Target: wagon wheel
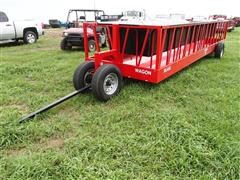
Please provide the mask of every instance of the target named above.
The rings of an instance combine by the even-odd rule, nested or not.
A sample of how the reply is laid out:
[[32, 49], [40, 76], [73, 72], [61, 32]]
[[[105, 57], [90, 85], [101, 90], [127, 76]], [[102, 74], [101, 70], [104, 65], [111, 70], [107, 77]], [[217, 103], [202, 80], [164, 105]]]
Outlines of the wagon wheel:
[[216, 58], [221, 59], [223, 57], [224, 53], [224, 44], [225, 43], [222, 42], [218, 43], [215, 49], [214, 54]]
[[115, 66], [110, 64], [106, 64], [104, 65], [103, 65], [99, 68], [97, 70], [93, 76], [92, 83], [92, 89], [94, 94], [98, 99], [103, 101], [107, 101], [120, 92], [122, 84], [122, 76], [120, 70]]
[[74, 73], [73, 78], [73, 84], [75, 89], [78, 90], [86, 86], [91, 84], [92, 79], [94, 71], [94, 67], [95, 67], [94, 61], [87, 61], [82, 63], [77, 67], [77, 68]]

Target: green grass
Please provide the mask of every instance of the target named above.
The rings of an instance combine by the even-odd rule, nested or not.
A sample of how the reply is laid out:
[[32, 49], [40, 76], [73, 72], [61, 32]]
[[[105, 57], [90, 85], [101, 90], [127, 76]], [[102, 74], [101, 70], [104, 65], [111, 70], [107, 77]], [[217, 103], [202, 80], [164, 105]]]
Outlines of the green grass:
[[0, 71], [1, 75], [0, 114], [0, 179], [74, 179], [81, 178], [94, 179], [98, 178], [107, 179], [220, 179], [240, 179], [240, 49], [240, 28], [236, 28], [233, 32], [228, 33], [224, 58], [220, 61], [212, 57], [204, 58], [160, 84], [154, 85], [136, 81], [126, 81], [124, 87], [119, 95], [106, 103], [100, 102], [93, 97], [91, 93], [75, 97], [54, 109], [36, 117], [33, 121], [22, 125], [18, 125], [18, 120], [23, 116], [56, 99], [72, 91], [72, 75], [76, 67], [83, 59], [83, 52], [76, 51], [66, 52], [59, 50], [60, 37], [47, 35], [43, 37], [35, 45], [1, 46], [1, 62]]

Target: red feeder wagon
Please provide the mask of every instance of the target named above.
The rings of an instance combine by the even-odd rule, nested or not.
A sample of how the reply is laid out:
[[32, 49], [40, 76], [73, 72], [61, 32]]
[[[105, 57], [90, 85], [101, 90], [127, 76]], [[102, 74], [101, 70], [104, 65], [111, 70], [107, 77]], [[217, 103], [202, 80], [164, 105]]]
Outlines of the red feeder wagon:
[[[77, 67], [73, 77], [73, 83], [76, 91], [22, 118], [19, 122], [21, 123], [25, 122], [39, 114], [52, 108], [72, 97], [91, 87], [94, 94], [99, 100], [107, 101], [121, 90], [122, 82], [123, 77], [136, 79], [152, 83], [158, 83], [179, 71], [189, 65], [214, 51], [216, 58], [222, 58], [224, 51], [224, 41], [228, 26], [228, 21], [221, 21], [205, 22], [178, 24], [178, 25], [162, 23], [146, 24], [140, 22], [136, 23], [125, 22], [105, 23], [84, 23], [83, 27], [84, 31], [84, 45], [88, 43], [89, 27], [93, 33], [97, 52], [92, 56], [89, 55], [88, 46], [84, 46], [85, 52], [85, 61]], [[99, 45], [100, 38], [102, 37], [100, 33], [106, 33], [109, 49], [100, 49]]]
[[84, 23], [84, 43], [88, 45], [87, 30], [89, 28], [93, 29], [95, 41], [98, 42], [98, 38], [97, 28], [104, 28], [108, 38], [109, 50], [101, 50], [96, 42], [97, 50], [93, 56], [89, 56], [88, 48], [85, 45], [85, 62], [79, 65], [74, 74], [73, 81], [75, 89], [77, 90], [91, 84], [94, 95], [101, 100], [106, 101], [119, 92], [121, 88], [123, 77], [136, 79], [152, 83], [158, 83], [179, 71], [189, 65], [207, 55], [214, 52], [216, 58], [222, 58], [224, 51], [224, 40], [226, 36], [228, 21], [223, 21], [201, 22], [193, 22], [186, 24], [151, 24], [122, 22], [108, 23]]

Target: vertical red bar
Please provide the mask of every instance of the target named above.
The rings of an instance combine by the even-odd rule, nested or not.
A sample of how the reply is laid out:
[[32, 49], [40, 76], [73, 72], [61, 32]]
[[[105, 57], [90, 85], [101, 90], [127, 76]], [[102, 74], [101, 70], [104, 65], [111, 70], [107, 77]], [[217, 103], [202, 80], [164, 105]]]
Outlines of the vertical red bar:
[[112, 49], [112, 37], [110, 29], [109, 31], [109, 26], [106, 26], [107, 32], [107, 38], [110, 49]]
[[223, 21], [221, 24], [222, 29], [221, 27], [221, 30], [219, 40], [222, 40], [223, 36], [223, 34], [225, 27]]
[[212, 26], [212, 28], [210, 36], [209, 44], [212, 44], [213, 43], [213, 39], [215, 28], [215, 23], [213, 23]]
[[169, 62], [170, 54], [171, 54], [170, 49], [169, 51], [171, 41], [170, 36], [170, 29], [166, 29], [168, 32], [168, 44], [167, 51], [166, 64]]
[[214, 25], [212, 37], [211, 44], [215, 43], [216, 42], [216, 38], [217, 28], [218, 23], [215, 23]]
[[160, 57], [160, 53], [162, 38], [162, 26], [161, 28], [159, 27], [158, 26], [157, 33], [157, 41], [156, 56], [156, 69], [157, 71], [160, 67], [160, 63], [161, 61]]
[[181, 51], [181, 45], [182, 39], [184, 28], [183, 26], [181, 29], [181, 30], [179, 42], [177, 51], [176, 60], [179, 59], [180, 59]]
[[200, 25], [199, 30], [199, 34], [197, 42], [196, 51], [198, 51], [200, 45], [201, 37], [203, 30], [202, 32], [203, 27], [204, 26]]
[[221, 22], [218, 23], [219, 25], [217, 36], [216, 42], [218, 42], [220, 38], [220, 34], [222, 26], [221, 28]]
[[122, 58], [124, 58], [125, 51], [127, 39], [128, 39], [129, 29], [130, 28], [127, 28], [125, 36], [123, 45], [122, 50]]
[[204, 31], [204, 33], [201, 45], [201, 49], [205, 47], [207, 38], [207, 35], [209, 30], [209, 26], [208, 25], [210, 24], [205, 24], [204, 29], [207, 31]]
[[188, 55], [189, 56], [192, 50], [191, 47], [192, 49], [192, 45], [194, 40], [196, 28], [196, 25], [194, 25], [192, 36], [191, 41], [189, 46], [189, 50]]
[[206, 36], [208, 32], [208, 24], [204, 24], [203, 29], [203, 34], [201, 39], [203, 40], [201, 40], [200, 49], [204, 48], [205, 44]]
[[219, 40], [223, 39], [222, 38], [222, 33], [224, 29], [223, 22], [221, 22], [221, 29], [219, 35]]
[[150, 68], [152, 68], [152, 64], [153, 58], [154, 49], [155, 45], [154, 47], [155, 44], [154, 39], [154, 33], [155, 33], [153, 28], [151, 35], [152, 33], [151, 44], [151, 53], [150, 64]]
[[229, 24], [225, 23], [225, 27], [224, 38], [225, 40], [226, 37], [228, 25]]
[[206, 48], [209, 44], [209, 41], [212, 29], [212, 24], [209, 24], [209, 29], [206, 40], [205, 45]]
[[160, 56], [159, 54], [160, 58], [160, 63], [162, 60], [162, 56], [164, 48], [165, 42], [167, 31], [167, 29], [163, 29], [165, 30], [162, 30], [163, 37], [162, 38], [160, 52]]
[[88, 24], [87, 23], [83, 23], [83, 27], [84, 39], [84, 45], [85, 59], [88, 59], [89, 58], [88, 45], [88, 41], [87, 28]]
[[97, 24], [93, 24], [92, 26], [94, 37], [96, 49], [97, 52], [100, 52], [99, 41], [97, 35], [96, 28]]
[[201, 49], [201, 46], [203, 38], [205, 31], [205, 24], [203, 25], [201, 25], [200, 33], [199, 38], [197, 49], [197, 51]]
[[208, 34], [209, 30], [209, 24], [205, 24], [205, 28], [206, 30], [203, 37], [202, 46], [201, 48], [204, 48], [206, 44]]
[[174, 28], [173, 31], [171, 38], [171, 40], [169, 36], [169, 42], [170, 40], [172, 41], [168, 44], [170, 45], [168, 49], [168, 50], [170, 53], [167, 59], [166, 65], [168, 65], [170, 61], [172, 53], [172, 49], [174, 41], [176, 30], [176, 28]]
[[209, 44], [211, 35], [213, 24], [211, 22], [209, 25], [209, 31], [207, 37], [207, 39], [206, 48]]
[[213, 44], [214, 36], [216, 27], [216, 23], [213, 23], [213, 26], [210, 39], [210, 44]]
[[220, 39], [222, 40], [224, 36], [225, 27], [225, 23], [223, 21], [222, 26], [221, 36]]
[[136, 65], [137, 67], [138, 57], [138, 48], [139, 44], [138, 39], [138, 31], [136, 29]]
[[208, 45], [212, 43], [211, 42], [212, 32], [214, 28], [214, 24], [212, 23], [211, 22], [211, 27], [209, 32], [208, 41]]
[[112, 26], [112, 38], [113, 36], [112, 43], [112, 48], [116, 50], [116, 54], [117, 58], [113, 60], [116, 60], [114, 61], [122, 62], [122, 58], [120, 54], [120, 45], [119, 30], [119, 25], [115, 24]]
[[113, 40], [112, 38], [112, 43], [113, 49], [119, 50], [118, 49], [118, 41], [117, 43], [118, 37], [118, 26], [117, 25], [113, 25], [112, 32]]
[[137, 66], [140, 65], [141, 61], [145, 48], [149, 33], [149, 29], [147, 27], [146, 33], [144, 39], [144, 40], [141, 51], [139, 59]]
[[195, 41], [194, 47], [193, 50], [193, 54], [196, 50], [196, 49], [199, 38], [200, 29], [201, 25], [198, 26], [197, 35]]
[[[223, 28], [222, 33], [221, 40], [223, 40], [225, 35], [225, 29], [226, 25], [225, 27], [226, 23], [227, 22], [223, 22]], [[229, 22], [227, 24], [231, 22], [229, 20]]]
[[221, 23], [220, 22], [216, 23], [218, 24], [217, 30], [215, 43], [218, 42], [220, 34], [221, 28]]
[[218, 40], [222, 40], [221, 39], [222, 32], [224, 28], [223, 25], [223, 23], [221, 21], [220, 25], [221, 23], [221, 28], [219, 33], [219, 37]]
[[218, 42], [217, 41], [219, 29], [219, 23], [217, 21], [216, 26], [215, 36], [214, 43]]
[[188, 26], [188, 29], [185, 43], [183, 53], [183, 58], [184, 58], [186, 54], [186, 50], [188, 42], [190, 32], [191, 26]]
[[[174, 40], [173, 46], [174, 50], [173, 48], [173, 58], [172, 62], [175, 62], [176, 48], [176, 42]], [[176, 38], [177, 36], [177, 32], [176, 33]], [[176, 30], [177, 31], [177, 27]]]

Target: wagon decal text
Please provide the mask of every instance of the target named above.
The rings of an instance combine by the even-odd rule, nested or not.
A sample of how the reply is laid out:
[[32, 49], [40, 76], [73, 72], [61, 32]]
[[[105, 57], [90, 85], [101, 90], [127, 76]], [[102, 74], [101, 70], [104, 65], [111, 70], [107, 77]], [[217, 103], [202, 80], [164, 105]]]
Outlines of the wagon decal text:
[[169, 67], [164, 68], [163, 72], [164, 70], [164, 74], [165, 73], [171, 70], [171, 66], [167, 66]]
[[135, 71], [137, 73], [139, 73], [145, 75], [151, 75], [152, 73], [152, 72], [148, 70], [140, 69], [136, 68]]

